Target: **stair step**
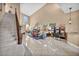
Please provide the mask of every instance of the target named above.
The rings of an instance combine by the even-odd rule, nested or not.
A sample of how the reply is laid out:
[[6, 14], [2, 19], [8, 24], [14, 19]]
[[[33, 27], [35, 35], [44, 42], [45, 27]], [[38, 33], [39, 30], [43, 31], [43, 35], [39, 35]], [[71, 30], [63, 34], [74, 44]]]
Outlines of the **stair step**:
[[18, 36], [15, 35], [17, 34], [16, 29], [16, 22], [15, 15], [14, 14], [6, 13], [5, 12], [5, 16], [4, 14], [2, 19], [0, 18], [1, 19], [0, 24], [0, 57], [1, 55], [5, 56], [9, 55], [10, 57], [10, 55], [15, 56], [20, 55], [24, 55], [25, 49], [23, 45], [19, 45], [17, 44], [17, 40], [14, 39]]

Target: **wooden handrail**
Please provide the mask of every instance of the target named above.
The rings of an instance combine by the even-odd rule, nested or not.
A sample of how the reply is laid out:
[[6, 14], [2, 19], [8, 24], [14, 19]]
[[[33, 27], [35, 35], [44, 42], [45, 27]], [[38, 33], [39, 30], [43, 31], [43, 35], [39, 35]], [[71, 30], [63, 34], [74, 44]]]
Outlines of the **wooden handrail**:
[[15, 13], [16, 23], [17, 35], [18, 44], [22, 44], [22, 37], [19, 24], [19, 21], [16, 8], [15, 9]]

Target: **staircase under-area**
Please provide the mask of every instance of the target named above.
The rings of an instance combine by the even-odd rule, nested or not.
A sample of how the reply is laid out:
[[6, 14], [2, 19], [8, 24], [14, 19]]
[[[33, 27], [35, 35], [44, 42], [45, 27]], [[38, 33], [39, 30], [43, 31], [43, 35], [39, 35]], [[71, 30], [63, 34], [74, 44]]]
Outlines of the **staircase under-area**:
[[[0, 18], [0, 56], [11, 56], [9, 55], [14, 56], [22, 56], [26, 54], [26, 55], [31, 55], [31, 53], [30, 52], [28, 53], [27, 54], [26, 50], [28, 51], [30, 50], [26, 49], [26, 47], [25, 48], [23, 44], [18, 45], [17, 43], [16, 36], [17, 38], [16, 25], [16, 21], [15, 14], [7, 13], [6, 13], [1, 17]], [[30, 54], [29, 54], [29, 53], [30, 53]]]

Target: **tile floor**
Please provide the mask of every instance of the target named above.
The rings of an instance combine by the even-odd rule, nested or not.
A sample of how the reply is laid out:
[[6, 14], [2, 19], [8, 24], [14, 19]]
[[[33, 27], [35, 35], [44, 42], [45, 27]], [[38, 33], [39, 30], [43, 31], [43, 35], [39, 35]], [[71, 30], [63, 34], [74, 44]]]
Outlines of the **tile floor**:
[[37, 40], [36, 40], [32, 38], [27, 35], [24, 37], [26, 38], [25, 41], [24, 41], [27, 47], [27, 49], [28, 47], [31, 52], [33, 56], [79, 56], [79, 50], [67, 44], [65, 40], [61, 39], [63, 40], [57, 40], [53, 38], [49, 37], [46, 37], [48, 38], [41, 40], [43, 39]]

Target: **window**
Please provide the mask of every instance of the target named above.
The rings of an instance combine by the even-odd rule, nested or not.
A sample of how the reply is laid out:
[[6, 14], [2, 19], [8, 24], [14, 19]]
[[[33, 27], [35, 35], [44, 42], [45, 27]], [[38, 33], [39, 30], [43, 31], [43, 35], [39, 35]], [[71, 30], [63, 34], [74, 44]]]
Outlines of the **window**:
[[29, 24], [29, 16], [25, 15], [23, 15], [23, 25]]

